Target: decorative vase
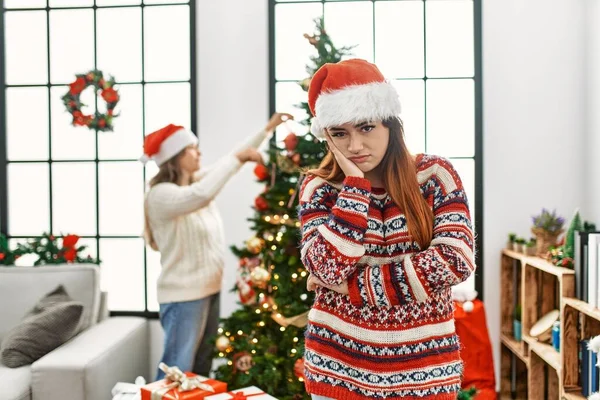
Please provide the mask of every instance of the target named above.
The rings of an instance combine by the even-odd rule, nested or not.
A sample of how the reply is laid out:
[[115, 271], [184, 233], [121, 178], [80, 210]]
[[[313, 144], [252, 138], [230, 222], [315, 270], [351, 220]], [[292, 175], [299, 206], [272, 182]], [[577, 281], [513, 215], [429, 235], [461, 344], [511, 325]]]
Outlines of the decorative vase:
[[564, 231], [562, 230], [555, 232], [551, 232], [544, 230], [540, 228], [532, 228], [532, 232], [536, 237], [536, 255], [543, 257], [548, 253], [551, 247], [556, 246], [559, 235]]
[[516, 341], [521, 342], [522, 338], [521, 331], [522, 333], [522, 330], [521, 321], [515, 320], [513, 320], [513, 336]]

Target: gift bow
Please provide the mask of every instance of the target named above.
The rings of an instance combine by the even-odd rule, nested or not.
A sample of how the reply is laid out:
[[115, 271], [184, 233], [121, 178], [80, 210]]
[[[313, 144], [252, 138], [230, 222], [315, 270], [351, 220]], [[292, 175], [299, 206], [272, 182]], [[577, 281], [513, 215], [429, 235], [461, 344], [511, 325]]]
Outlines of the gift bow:
[[205, 391], [214, 392], [214, 387], [202, 382], [207, 379], [199, 376], [188, 377], [176, 366], [170, 367], [161, 362], [159, 365], [159, 369], [165, 373], [165, 378], [173, 382], [169, 386], [168, 384], [169, 390], [177, 387], [179, 392], [189, 391], [197, 388]]

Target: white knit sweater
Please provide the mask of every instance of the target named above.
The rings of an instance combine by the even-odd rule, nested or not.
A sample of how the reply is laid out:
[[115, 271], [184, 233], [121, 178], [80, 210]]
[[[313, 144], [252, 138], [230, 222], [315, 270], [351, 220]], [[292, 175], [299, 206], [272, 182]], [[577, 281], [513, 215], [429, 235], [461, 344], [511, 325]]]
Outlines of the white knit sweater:
[[151, 188], [146, 196], [146, 203], [149, 225], [160, 253], [162, 269], [158, 281], [157, 295], [159, 303], [191, 301], [207, 297], [220, 291], [224, 261], [225, 243], [223, 226], [220, 214], [213, 199], [242, 165], [234, 154], [245, 147], [258, 148], [267, 136], [266, 132], [259, 132], [205, 171], [200, 171], [195, 182], [188, 186], [180, 186], [174, 183], [160, 183]]

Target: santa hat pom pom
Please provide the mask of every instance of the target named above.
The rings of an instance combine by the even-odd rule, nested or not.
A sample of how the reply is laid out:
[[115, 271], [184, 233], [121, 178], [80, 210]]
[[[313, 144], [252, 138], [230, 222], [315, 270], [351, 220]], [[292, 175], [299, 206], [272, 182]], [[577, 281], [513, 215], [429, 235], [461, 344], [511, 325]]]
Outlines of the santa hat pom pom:
[[600, 392], [598, 392], [593, 394], [588, 397], [588, 400], [600, 400]]
[[144, 164], [145, 164], [149, 161], [149, 157], [146, 154], [142, 155], [139, 159], [139, 161], [143, 163]]
[[474, 308], [474, 305], [472, 301], [468, 300], [469, 301], [465, 301], [462, 306], [464, 311], [468, 313], [472, 312]]
[[588, 346], [589, 350], [591, 350], [597, 353], [599, 353], [600, 351], [600, 335], [590, 339]]

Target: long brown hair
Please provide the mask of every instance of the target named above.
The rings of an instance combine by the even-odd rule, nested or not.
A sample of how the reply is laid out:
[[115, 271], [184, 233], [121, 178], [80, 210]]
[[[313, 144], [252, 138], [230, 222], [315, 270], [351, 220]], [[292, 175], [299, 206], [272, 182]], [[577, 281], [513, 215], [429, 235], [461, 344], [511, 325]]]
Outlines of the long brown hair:
[[[148, 191], [154, 186], [160, 183], [178, 183], [182, 173], [179, 164], [179, 160], [185, 151], [185, 149], [160, 166], [158, 172], [150, 181]], [[147, 244], [154, 250], [158, 251], [158, 247], [156, 243], [152, 232], [149, 223], [147, 200], [147, 197], [144, 201], [144, 215], [145, 219], [143, 236]]]
[[[415, 161], [407, 147], [405, 141], [402, 121], [397, 116], [382, 121], [383, 125], [389, 129], [389, 144], [383, 159], [377, 168], [382, 171], [384, 187], [392, 200], [405, 214], [409, 233], [422, 249], [429, 247], [433, 234], [433, 212], [421, 193], [417, 177], [417, 170]], [[322, 161], [318, 169], [308, 170], [307, 174], [315, 175], [331, 182], [342, 182], [345, 177], [343, 172], [332, 153], [328, 152]]]

